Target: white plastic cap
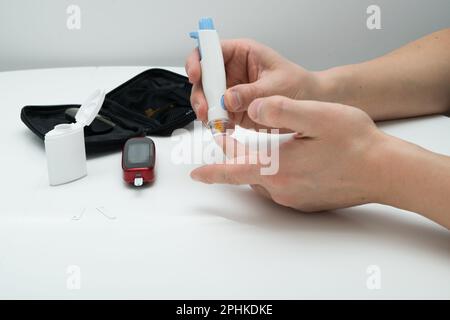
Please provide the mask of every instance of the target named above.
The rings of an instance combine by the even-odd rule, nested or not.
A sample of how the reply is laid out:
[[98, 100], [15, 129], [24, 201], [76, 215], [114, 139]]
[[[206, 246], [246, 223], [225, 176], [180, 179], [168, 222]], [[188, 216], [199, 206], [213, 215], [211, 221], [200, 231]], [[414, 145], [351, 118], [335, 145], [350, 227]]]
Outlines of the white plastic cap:
[[59, 124], [52, 130], [45, 135], [45, 147], [47, 162], [49, 181], [50, 185], [57, 185], [76, 180], [83, 177], [87, 174], [86, 155], [85, 151], [84, 126], [91, 124], [97, 115], [105, 99], [105, 92], [102, 90], [97, 90], [89, 96], [86, 101], [82, 104], [75, 117], [77, 123], [65, 124]]
[[98, 89], [91, 94], [81, 106], [78, 111], [75, 117], [77, 123], [86, 126], [90, 125], [95, 118], [99, 112], [101, 108], [105, 98], [105, 91]]

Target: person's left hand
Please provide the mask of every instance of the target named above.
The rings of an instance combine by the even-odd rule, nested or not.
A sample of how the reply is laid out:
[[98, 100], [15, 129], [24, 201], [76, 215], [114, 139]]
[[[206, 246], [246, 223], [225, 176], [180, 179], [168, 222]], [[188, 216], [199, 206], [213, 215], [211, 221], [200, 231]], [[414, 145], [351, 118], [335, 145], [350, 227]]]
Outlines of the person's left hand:
[[378, 130], [368, 115], [359, 109], [339, 104], [313, 101], [300, 101], [278, 96], [253, 100], [248, 109], [248, 115], [255, 122], [269, 127], [289, 129], [297, 133], [290, 139], [280, 145], [279, 156], [279, 171], [273, 175], [261, 175], [260, 164], [215, 164], [196, 168], [191, 174], [192, 179], [207, 183], [248, 184], [259, 193], [282, 205], [308, 212], [327, 210], [378, 201], [382, 195], [383, 183], [380, 178], [382, 167], [380, 163], [383, 158], [383, 145], [393, 139]]

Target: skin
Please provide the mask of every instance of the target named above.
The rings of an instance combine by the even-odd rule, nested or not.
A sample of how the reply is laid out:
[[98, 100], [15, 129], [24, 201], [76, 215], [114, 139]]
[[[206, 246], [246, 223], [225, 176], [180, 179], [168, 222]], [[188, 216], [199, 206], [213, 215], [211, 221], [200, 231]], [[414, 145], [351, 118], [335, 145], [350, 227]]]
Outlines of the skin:
[[[192, 179], [207, 183], [250, 184], [256, 192], [280, 204], [306, 212], [314, 212], [370, 203], [380, 203], [418, 213], [450, 229], [450, 157], [433, 153], [418, 146], [388, 135], [378, 130], [373, 121], [449, 112], [450, 105], [450, 28], [432, 34], [375, 60], [318, 72], [310, 72], [285, 59], [269, 48], [250, 40], [227, 40], [222, 43], [227, 79], [228, 90], [225, 94], [225, 104], [235, 123], [246, 128], [276, 128], [295, 133], [291, 139], [281, 145], [279, 170], [275, 175], [265, 176], [260, 174], [260, 164], [216, 164], [197, 168], [191, 174]], [[187, 58], [186, 71], [193, 86], [191, 102], [199, 119], [205, 122], [207, 115], [207, 105], [201, 86], [201, 72], [197, 50]]]

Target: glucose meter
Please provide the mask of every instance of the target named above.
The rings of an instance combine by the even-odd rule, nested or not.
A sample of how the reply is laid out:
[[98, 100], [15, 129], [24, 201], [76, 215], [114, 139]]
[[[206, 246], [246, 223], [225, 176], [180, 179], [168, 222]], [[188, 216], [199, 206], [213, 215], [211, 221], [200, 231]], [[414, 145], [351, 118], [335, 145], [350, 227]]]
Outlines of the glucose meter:
[[137, 187], [141, 186], [146, 183], [152, 182], [154, 179], [155, 153], [155, 147], [154, 143], [150, 138], [144, 137], [139, 137], [135, 138], [132, 138], [127, 141], [124, 146], [122, 156], [122, 161], [123, 177], [126, 182]]

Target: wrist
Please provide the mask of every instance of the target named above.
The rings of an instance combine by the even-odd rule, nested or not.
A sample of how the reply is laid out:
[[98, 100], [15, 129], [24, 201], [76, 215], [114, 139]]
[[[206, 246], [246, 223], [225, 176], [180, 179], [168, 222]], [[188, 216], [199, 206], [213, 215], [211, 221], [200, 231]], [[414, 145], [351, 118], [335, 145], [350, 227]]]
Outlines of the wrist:
[[299, 100], [310, 100], [328, 102], [337, 102], [334, 99], [338, 90], [338, 85], [339, 81], [333, 70], [321, 71], [308, 71], [297, 65], [295, 65], [296, 73], [295, 71], [296, 76], [291, 79], [295, 79], [294, 85], [295, 89], [294, 99]]
[[411, 202], [414, 197], [411, 193], [420, 180], [423, 173], [423, 169], [427, 166], [423, 163], [429, 156], [430, 152], [414, 144], [387, 134], [377, 128], [370, 139], [370, 147], [365, 153], [363, 161], [367, 175], [362, 174], [363, 179], [360, 187], [364, 190], [369, 202], [382, 204], [412, 211]]
[[417, 187], [424, 183], [430, 177], [427, 177], [430, 172], [426, 170], [428, 166], [430, 159], [434, 154], [416, 145], [392, 136], [386, 134], [380, 131], [382, 136], [378, 145], [375, 149], [376, 155], [372, 156], [373, 172], [377, 181], [375, 184], [376, 188], [373, 190], [374, 200], [378, 203], [412, 211], [415, 211], [413, 203], [417, 200], [415, 194], [418, 190]]
[[386, 134], [379, 130], [377, 132], [377, 139], [367, 154], [366, 162], [368, 163], [369, 173], [369, 191], [371, 202], [388, 205], [394, 205], [393, 195], [397, 194], [397, 185], [396, 180], [398, 179], [399, 171], [401, 168], [402, 158], [401, 151], [406, 146], [402, 145], [408, 143]]
[[391, 164], [385, 160], [390, 157], [389, 153], [391, 149], [394, 149], [394, 145], [396, 142], [393, 137], [387, 135], [377, 128], [373, 128], [372, 132], [369, 136], [365, 136], [367, 140], [362, 144], [366, 147], [359, 151], [360, 155], [358, 160], [354, 178], [356, 190], [359, 190], [359, 198], [364, 199], [364, 203], [374, 203], [385, 204], [387, 200], [386, 198], [389, 193], [386, 189], [390, 189], [390, 178], [388, 172], [387, 174], [386, 166]]
[[346, 104], [345, 92], [346, 92], [345, 88], [351, 76], [350, 75], [347, 67], [335, 67], [327, 70], [315, 72], [313, 73], [316, 80], [316, 89], [315, 91], [316, 99], [320, 101], [341, 103]]
[[369, 202], [378, 203], [417, 213], [422, 215], [450, 229], [450, 217], [448, 210], [450, 203], [448, 192], [450, 185], [450, 158], [431, 152], [416, 145], [388, 135], [378, 130], [379, 137], [371, 149], [367, 152], [365, 162], [370, 173], [369, 178], [363, 181], [363, 185], [369, 186], [367, 191]]

